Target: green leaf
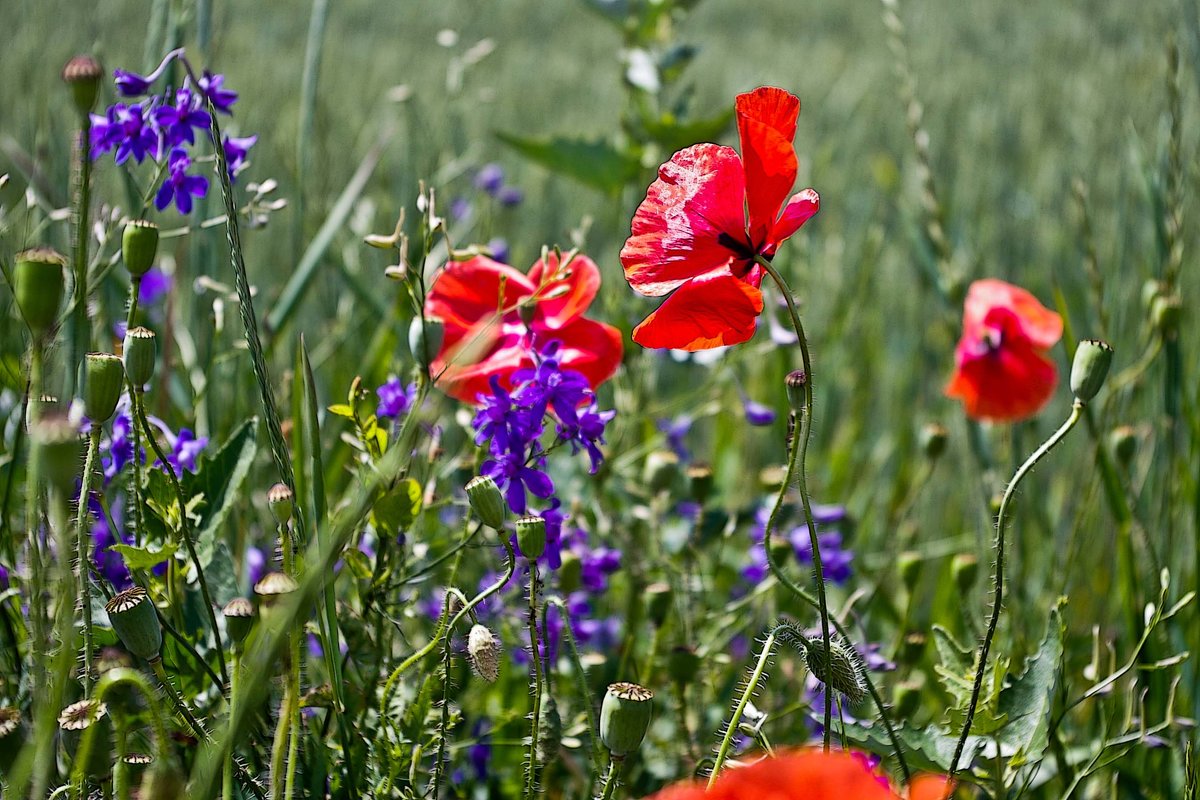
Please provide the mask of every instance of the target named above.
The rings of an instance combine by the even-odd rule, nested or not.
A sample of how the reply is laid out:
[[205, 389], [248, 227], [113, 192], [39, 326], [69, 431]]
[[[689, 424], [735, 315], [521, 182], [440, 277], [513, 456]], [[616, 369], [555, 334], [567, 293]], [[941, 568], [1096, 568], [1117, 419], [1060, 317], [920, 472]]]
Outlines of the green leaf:
[[200, 521], [194, 532], [198, 556], [202, 567], [207, 567], [212, 558], [217, 529], [223, 524], [247, 477], [257, 451], [256, 435], [258, 418], [252, 417], [239, 426], [214, 454], [200, 456], [195, 473], [185, 473], [182, 480], [185, 495], [202, 495], [205, 501], [200, 511]]
[[[931, 725], [918, 731], [903, 725], [893, 727], [910, 767], [918, 771], [944, 773], [948, 771], [957, 745], [957, 735]], [[880, 755], [886, 755], [892, 752], [892, 743], [883, 725], [860, 722], [846, 722], [845, 727], [845, 736], [850, 743]], [[968, 739], [964, 752], [960, 759], [960, 766], [970, 763], [974, 753], [988, 743], [984, 737], [972, 734]], [[843, 729], [839, 722], [837, 729], [840, 735]]]
[[343, 553], [343, 560], [350, 571], [357, 579], [364, 580], [370, 580], [373, 573], [369, 559], [363, 552], [355, 548], [347, 548]]
[[335, 404], [328, 407], [328, 411], [336, 416], [337, 416], [353, 420], [354, 416], [353, 409], [347, 404]]
[[664, 150], [671, 153], [700, 142], [714, 142], [721, 138], [728, 129], [733, 119], [734, 113], [731, 109], [708, 118], [689, 121], [681, 121], [671, 114], [664, 114], [658, 118], [645, 117], [640, 121], [647, 136], [662, 146]]
[[223, 606], [239, 594], [236, 576], [236, 570], [229, 547], [225, 541], [219, 541], [213, 550], [211, 562], [205, 569], [205, 574], [214, 602], [219, 606]]
[[390, 491], [379, 498], [372, 507], [372, 524], [378, 529], [393, 538], [408, 528], [412, 523], [420, 509], [422, 497], [420, 483], [410, 478], [400, 482]]
[[126, 544], [116, 544], [110, 545], [109, 549], [120, 554], [129, 570], [148, 570], [172, 558], [179, 547], [174, 542], [168, 542], [155, 551], [145, 547], [138, 547]]
[[1011, 763], [1013, 767], [1030, 761], [1035, 763], [1041, 759], [1049, 743], [1049, 731], [1054, 694], [1058, 681], [1063, 653], [1063, 625], [1060, 613], [1063, 603], [1061, 599], [1050, 611], [1045, 634], [1037, 651], [1026, 663], [1024, 672], [1000, 693], [998, 708], [1009, 720], [1000, 735], [1004, 742], [1014, 747], [1016, 752]]
[[615, 196], [628, 184], [637, 180], [641, 172], [640, 164], [634, 156], [603, 140], [590, 141], [557, 137], [546, 139], [528, 138], [497, 131], [496, 136], [523, 156], [554, 172], [574, 179], [590, 187]]

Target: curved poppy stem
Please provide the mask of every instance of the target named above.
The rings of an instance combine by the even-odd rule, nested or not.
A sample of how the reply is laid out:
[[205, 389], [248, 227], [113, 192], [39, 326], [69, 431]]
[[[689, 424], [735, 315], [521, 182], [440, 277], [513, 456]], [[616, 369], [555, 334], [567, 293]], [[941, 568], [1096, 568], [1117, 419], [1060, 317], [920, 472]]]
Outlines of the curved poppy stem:
[[[826, 664], [831, 663], [830, 624], [826, 595], [824, 575], [817, 532], [806, 480], [806, 456], [810, 438], [813, 400], [811, 360], [806, 336], [791, 290], [782, 276], [764, 256], [756, 255], [755, 260], [771, 277], [784, 296], [800, 348], [805, 379], [803, 385], [804, 398], [802, 417], [799, 421], [799, 428], [791, 445], [792, 452], [785, 480], [781, 487], [765, 531], [766, 547], [768, 554], [772, 551], [772, 536], [775, 531], [775, 523], [792, 480], [796, 481], [809, 534], [822, 630], [822, 643]], [[827, 702], [824, 709], [823, 748], [829, 750], [832, 724], [832, 704]], [[791, 589], [790, 582], [782, 579], [782, 571], [774, 557], [769, 555], [768, 560], [771, 569], [778, 579]]]
[[949, 770], [948, 779], [952, 782], [958, 769], [958, 764], [970, 733], [985, 675], [988, 656], [998, 623], [1003, 598], [1004, 574], [1005, 530], [1009, 508], [1017, 487], [1039, 461], [1064, 438], [1080, 419], [1085, 405], [1083, 401], [1075, 399], [1070, 416], [1057, 431], [1038, 447], [1018, 469], [1005, 490], [997, 516], [996, 549], [993, 602], [989, 624], [980, 648], [973, 688], [964, 723]]

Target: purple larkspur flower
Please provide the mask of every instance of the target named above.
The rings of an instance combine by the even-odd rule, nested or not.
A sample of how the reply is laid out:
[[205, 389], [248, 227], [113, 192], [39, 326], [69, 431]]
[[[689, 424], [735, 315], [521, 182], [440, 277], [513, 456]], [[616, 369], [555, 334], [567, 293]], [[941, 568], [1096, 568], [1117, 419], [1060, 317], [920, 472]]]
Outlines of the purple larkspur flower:
[[139, 306], [151, 306], [157, 303], [169, 294], [173, 286], [173, 279], [158, 267], [154, 266], [143, 275], [139, 287]]
[[232, 106], [238, 99], [238, 93], [223, 87], [225, 76], [205, 70], [198, 80], [200, 92], [212, 101], [213, 105], [220, 114], [232, 115]]
[[243, 560], [243, 565], [249, 586], [252, 586], [260, 581], [266, 573], [267, 564], [267, 560], [263, 550], [256, 546], [249, 546], [246, 551]]
[[235, 181], [239, 173], [245, 169], [249, 163], [247, 158], [250, 148], [255, 145], [258, 139], [257, 135], [245, 137], [231, 137], [227, 135], [222, 138], [231, 183]]
[[[122, 556], [110, 547], [117, 544], [134, 544], [133, 537], [127, 533], [121, 536], [110, 524], [96, 495], [91, 495], [87, 501], [92, 520], [90, 535], [92, 544], [93, 560], [101, 576], [119, 591], [129, 587], [132, 583], [131, 576]], [[123, 506], [114, 503], [111, 509], [113, 523], [119, 530], [122, 526]]]
[[[842, 535], [838, 530], [818, 533], [818, 538], [824, 575], [826, 579], [840, 585], [848, 581], [852, 574], [853, 552], [843, 547]], [[813, 563], [812, 548], [807, 526], [801, 525], [793, 529], [788, 535], [796, 556], [801, 563]]]
[[189, 175], [186, 170], [191, 166], [192, 160], [185, 150], [177, 147], [172, 150], [168, 160], [168, 174], [155, 197], [155, 205], [158, 210], [162, 211], [174, 201], [177, 209], [181, 215], [190, 214], [193, 206], [193, 197], [203, 197], [207, 192], [209, 184], [207, 177], [196, 175]]
[[189, 428], [181, 428], [172, 441], [172, 451], [168, 459], [177, 472], [185, 470], [193, 473], [196, 469], [196, 459], [204, 451], [208, 444], [208, 437], [197, 437]]
[[10, 584], [10, 578], [8, 569], [2, 564], [0, 564], [0, 590], [6, 590]]
[[501, 205], [508, 207], [514, 207], [519, 205], [523, 202], [524, 196], [523, 192], [519, 188], [511, 186], [504, 186], [494, 195]]
[[376, 416], [380, 418], [396, 418], [407, 414], [411, 409], [415, 401], [417, 389], [415, 382], [404, 386], [398, 377], [393, 376], [375, 390], [379, 400], [376, 411]]
[[155, 78], [140, 75], [131, 71], [119, 69], [115, 69], [113, 73], [115, 85], [119, 94], [125, 97], [138, 97], [147, 94]]
[[194, 129], [207, 130], [211, 124], [211, 118], [208, 112], [202, 109], [202, 100], [185, 86], [176, 91], [174, 105], [160, 104], [153, 111], [155, 122], [162, 133], [169, 148], [195, 143]]
[[483, 463], [479, 474], [493, 478], [500, 485], [504, 486], [504, 492], [507, 503], [514, 514], [523, 515], [528, 511], [526, 492], [542, 499], [550, 498], [554, 491], [553, 480], [541, 469], [545, 464], [545, 457], [536, 457], [530, 465], [522, 454], [506, 452]]
[[494, 196], [500, 191], [504, 184], [504, 173], [502, 168], [498, 164], [492, 163], [488, 163], [481, 167], [475, 176], [474, 185], [479, 189], [489, 194]]
[[[107, 442], [102, 441], [101, 452], [101, 462], [104, 469], [105, 482], [109, 483], [134, 457], [133, 425], [127, 397], [121, 399], [117, 413], [112, 422]], [[146, 460], [143, 451], [142, 460]]]
[[131, 157], [138, 163], [142, 163], [148, 155], [157, 161], [161, 153], [160, 133], [155, 127], [153, 116], [149, 111], [149, 104], [130, 104], [117, 103], [107, 109], [105, 116], [91, 115], [91, 142], [90, 156], [93, 160], [115, 148], [115, 162], [122, 165]]
[[661, 419], [656, 422], [657, 429], [665, 435], [668, 446], [676, 455], [680, 461], [685, 463], [690, 460], [690, 454], [685, 441], [687, 435], [690, 431], [694, 420], [689, 415], [682, 415], [671, 419]]
[[510, 250], [507, 240], [501, 237], [494, 237], [487, 242], [486, 246], [491, 255], [492, 259], [500, 263], [509, 264]]
[[755, 426], [769, 426], [776, 420], [776, 413], [773, 409], [766, 405], [753, 400], [744, 396], [743, 401], [745, 418], [750, 425]]

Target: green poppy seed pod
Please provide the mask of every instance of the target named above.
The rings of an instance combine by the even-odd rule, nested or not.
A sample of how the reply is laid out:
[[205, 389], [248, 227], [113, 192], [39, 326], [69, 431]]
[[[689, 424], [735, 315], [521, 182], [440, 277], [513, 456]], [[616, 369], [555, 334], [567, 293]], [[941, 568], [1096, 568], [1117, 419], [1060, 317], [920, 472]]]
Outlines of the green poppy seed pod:
[[805, 388], [808, 381], [806, 372], [802, 370], [794, 370], [785, 376], [785, 385], [788, 401], [793, 411], [801, 414], [805, 408]]
[[927, 644], [928, 638], [924, 633], [918, 632], [914, 632], [906, 635], [903, 640], [898, 655], [899, 659], [902, 663], [910, 666], [918, 663], [923, 656]]
[[468, 660], [475, 673], [487, 683], [493, 683], [498, 679], [501, 650], [500, 643], [492, 632], [486, 627], [476, 623], [468, 633], [467, 652]]
[[230, 639], [235, 646], [239, 646], [243, 643], [253, 627], [256, 612], [253, 604], [245, 597], [235, 597], [226, 604], [222, 611], [226, 624], [226, 628]]
[[948, 433], [945, 427], [937, 423], [930, 423], [923, 426], [919, 436], [919, 441], [922, 451], [929, 460], [936, 460], [943, 454], [946, 448], [948, 437]]
[[184, 800], [187, 796], [186, 786], [184, 776], [170, 764], [154, 763], [145, 773], [139, 787], [138, 797], [143, 799], [164, 800]]
[[914, 551], [903, 551], [897, 557], [897, 568], [902, 583], [908, 591], [912, 592], [919, 578], [922, 566], [922, 560], [920, 554]]
[[159, 230], [157, 225], [146, 220], [132, 220], [125, 225], [122, 237], [122, 258], [131, 276], [139, 279], [151, 269], [156, 258], [159, 239]]
[[532, 561], [537, 559], [544, 553], [546, 542], [546, 524], [544, 518], [534, 515], [528, 515], [517, 520], [515, 525], [517, 542], [521, 553], [524, 557]]
[[78, 427], [66, 414], [60, 411], [45, 412], [30, 428], [31, 437], [40, 445], [44, 473], [52, 486], [65, 493], [72, 493], [75, 488], [74, 483], [81, 470], [82, 464], [82, 444]]
[[1155, 298], [1151, 306], [1151, 321], [1155, 329], [1162, 335], [1168, 336], [1175, 335], [1178, 331], [1183, 312], [1182, 300], [1177, 293], [1170, 295], [1161, 295]]
[[422, 366], [428, 368], [429, 364], [441, 349], [444, 337], [444, 325], [440, 320], [418, 317], [414, 318], [410, 325], [408, 337], [410, 350], [415, 360]]
[[88, 55], [79, 55], [70, 59], [63, 69], [62, 78], [71, 90], [74, 104], [80, 114], [85, 115], [93, 110], [97, 101], [102, 74], [102, 68], [95, 58]]
[[118, 356], [106, 353], [90, 353], [85, 356], [85, 367], [86, 381], [84, 395], [84, 413], [94, 425], [102, 425], [112, 418], [125, 385], [125, 374], [123, 362]]
[[267, 499], [269, 507], [274, 518], [279, 525], [286, 525], [290, 520], [294, 511], [294, 495], [291, 489], [284, 483], [276, 483], [267, 491]]
[[145, 767], [153, 763], [154, 759], [151, 755], [138, 752], [128, 752], [123, 758], [124, 763], [134, 769], [136, 774], [142, 774]]
[[1112, 362], [1113, 348], [1101, 340], [1087, 339], [1081, 341], [1076, 348], [1070, 380], [1071, 390], [1078, 400], [1086, 403], [1094, 398], [1103, 384]]
[[561, 565], [557, 572], [558, 588], [564, 597], [582, 588], [582, 562], [578, 554], [570, 551], [564, 551], [561, 555]]
[[865, 678], [865, 665], [857, 650], [839, 636], [835, 635], [830, 638], [829, 659], [825, 658], [824, 644], [820, 636], [809, 637], [805, 659], [808, 667], [813, 676], [827, 686], [844, 695], [852, 705], [861, 701], [867, 693]]
[[58, 717], [62, 746], [72, 762], [81, 755], [80, 750], [84, 740], [84, 733], [93, 727], [97, 728], [92, 736], [84, 768], [87, 774], [94, 777], [106, 776], [111, 769], [112, 755], [112, 726], [106, 703], [94, 699], [87, 699], [68, 705]]
[[37, 248], [17, 254], [13, 271], [14, 295], [22, 315], [34, 336], [39, 337], [46, 335], [56, 322], [64, 291], [64, 257], [50, 248]]
[[1137, 438], [1135, 430], [1130, 426], [1125, 425], [1115, 428], [1109, 435], [1109, 443], [1112, 450], [1119, 463], [1124, 466], [1128, 466], [1136, 453], [1137, 447]]
[[19, 753], [24, 746], [27, 736], [27, 730], [23, 723], [19, 709], [11, 707], [0, 707], [0, 772], [8, 774]]
[[920, 708], [922, 687], [918, 682], [908, 681], [897, 684], [893, 693], [893, 713], [895, 718], [902, 721], [913, 717]]
[[654, 494], [670, 491], [674, 488], [680, 476], [679, 457], [673, 452], [666, 449], [649, 453], [645, 459], [643, 473], [643, 480], [647, 488]]
[[299, 586], [293, 578], [282, 572], [270, 572], [254, 585], [254, 592], [266, 606], [270, 606], [276, 603], [280, 598], [297, 590]]
[[960, 553], [953, 557], [951, 563], [951, 573], [956, 586], [961, 593], [968, 594], [973, 590], [978, 575], [979, 565], [977, 557], [967, 553]]
[[494, 479], [489, 476], [476, 476], [467, 483], [465, 488], [471, 508], [474, 512], [485, 525], [498, 530], [503, 526], [507, 511], [507, 506], [500, 490]]
[[620, 759], [637, 750], [643, 741], [651, 720], [653, 708], [653, 692], [639, 685], [625, 681], [609, 685], [603, 699], [599, 726], [601, 739], [613, 758]]
[[111, 626], [127, 650], [135, 655], [148, 661], [153, 661], [160, 656], [162, 644], [162, 629], [154, 606], [145, 589], [138, 585], [117, 594], [104, 606], [108, 614]]
[[644, 595], [646, 602], [648, 616], [655, 627], [662, 627], [670, 612], [672, 603], [672, 589], [670, 585], [664, 582], [655, 582], [645, 588]]
[[696, 503], [703, 505], [711, 494], [714, 484], [714, 477], [712, 469], [706, 464], [693, 464], [686, 469], [685, 474], [689, 484], [691, 497]]
[[680, 645], [673, 648], [667, 656], [667, 672], [672, 681], [681, 685], [690, 685], [698, 675], [701, 664], [701, 660], [694, 647], [686, 645]]
[[127, 331], [124, 338], [123, 351], [123, 358], [128, 379], [133, 386], [139, 388], [144, 387], [153, 377], [157, 355], [156, 336], [154, 332], [144, 327], [138, 326]]

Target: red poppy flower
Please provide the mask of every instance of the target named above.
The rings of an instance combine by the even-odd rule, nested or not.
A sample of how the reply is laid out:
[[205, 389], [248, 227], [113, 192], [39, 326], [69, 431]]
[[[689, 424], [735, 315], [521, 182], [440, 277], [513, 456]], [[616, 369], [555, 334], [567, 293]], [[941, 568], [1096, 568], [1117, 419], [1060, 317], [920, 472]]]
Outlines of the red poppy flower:
[[425, 302], [425, 317], [443, 321], [444, 343], [429, 368], [443, 392], [473, 404], [481, 393], [489, 392], [488, 379], [496, 375], [504, 388], [511, 388], [510, 377], [517, 369], [534, 366], [531, 354], [555, 339], [562, 344], [559, 353], [561, 367], [582, 373], [594, 389], [611, 376], [620, 364], [623, 350], [621, 333], [614, 327], [582, 317], [600, 286], [600, 273], [594, 262], [581, 254], [565, 260], [560, 268], [558, 255], [551, 253], [546, 261], [538, 260], [527, 274], [483, 256], [448, 264], [439, 272]]
[[1030, 417], [1041, 409], [1052, 395], [1057, 383], [1057, 369], [1045, 354], [1062, 336], [1062, 317], [1045, 307], [1028, 291], [1000, 280], [986, 279], [972, 283], [965, 301], [963, 334], [956, 348], [956, 370], [945, 391], [948, 396], [962, 399], [967, 415], [978, 420], [1013, 421]]
[[781, 89], [766, 87], [736, 97], [736, 112], [742, 155], [730, 147], [703, 143], [681, 150], [659, 168], [659, 175], [633, 217], [631, 235], [619, 255], [628, 281], [634, 290], [649, 296], [671, 295], [633, 331], [633, 340], [646, 347], [698, 350], [744, 342], [752, 337], [764, 302], [759, 288], [765, 273], [754, 257], [773, 258], [777, 248], [819, 210], [819, 196], [808, 188], [787, 199], [797, 176], [797, 160], [793, 143], [801, 101]]
[[731, 766], [722, 772], [711, 791], [706, 791], [704, 783], [686, 782], [674, 785], [654, 795], [650, 800], [905, 800], [946, 800], [952, 791], [945, 778], [938, 776], [921, 776], [915, 779], [905, 792], [893, 789], [885, 777], [869, 769], [860, 755], [845, 751], [825, 751], [810, 748], [781, 754], [744, 767]]

